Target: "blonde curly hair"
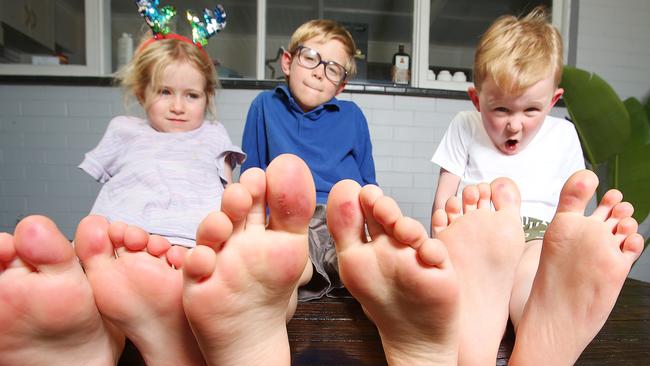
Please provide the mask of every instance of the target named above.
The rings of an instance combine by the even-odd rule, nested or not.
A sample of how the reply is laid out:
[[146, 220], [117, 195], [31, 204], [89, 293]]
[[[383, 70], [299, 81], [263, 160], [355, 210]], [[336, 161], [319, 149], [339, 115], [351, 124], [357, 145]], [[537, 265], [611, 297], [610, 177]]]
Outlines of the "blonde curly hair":
[[563, 67], [563, 45], [560, 33], [549, 21], [547, 8], [539, 6], [523, 17], [503, 16], [497, 19], [488, 29], [481, 38], [475, 54], [474, 67], [474, 82], [476, 89], [480, 91], [482, 83], [491, 78], [499, 88], [509, 93], [518, 94], [549, 75], [553, 76], [556, 88], [560, 84]]

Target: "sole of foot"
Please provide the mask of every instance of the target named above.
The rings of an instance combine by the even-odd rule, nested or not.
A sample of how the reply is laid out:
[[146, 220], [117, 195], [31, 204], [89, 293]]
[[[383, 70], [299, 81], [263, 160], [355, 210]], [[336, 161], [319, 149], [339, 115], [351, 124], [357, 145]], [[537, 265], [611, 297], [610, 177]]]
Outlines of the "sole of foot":
[[341, 181], [333, 187], [328, 200], [327, 216], [328, 226], [335, 240], [341, 278], [349, 291], [362, 305], [366, 313], [378, 328], [388, 363], [392, 365], [411, 365], [415, 364], [456, 365], [458, 345], [458, 281], [444, 245], [438, 240], [429, 238], [423, 226], [417, 221], [403, 216], [395, 201], [384, 195], [378, 187], [369, 185], [362, 189], [355, 181]]
[[602, 327], [610, 314], [631, 267], [643, 249], [643, 239], [637, 232], [638, 225], [632, 217], [633, 207], [628, 203], [622, 201], [622, 194], [615, 190], [607, 192], [592, 215], [584, 217], [584, 212], [598, 185], [598, 179], [592, 172], [584, 170], [572, 175], [562, 189], [557, 211], [545, 234], [538, 271], [519, 326], [511, 360], [511, 365], [548, 365], [573, 364]]
[[51, 220], [42, 216], [31, 216], [22, 220], [17, 226], [13, 236], [6, 233], [0, 233], [0, 330], [0, 365], [106, 365], [115, 364], [124, 345], [124, 340], [117, 330], [102, 320], [94, 301], [92, 290], [68, 240], [64, 237]]
[[[223, 196], [221, 211], [210, 215], [200, 225], [197, 234], [197, 246], [187, 255], [184, 266], [184, 308], [208, 364], [230, 365], [251, 364], [288, 365], [291, 360], [286, 327], [287, 313], [292, 313], [297, 287], [308, 262], [307, 229], [315, 208], [315, 190], [312, 176], [303, 161], [292, 155], [282, 155], [272, 161], [265, 172], [259, 169], [249, 169], [242, 174], [240, 182], [228, 186]], [[269, 210], [268, 224], [266, 219], [267, 205]]]

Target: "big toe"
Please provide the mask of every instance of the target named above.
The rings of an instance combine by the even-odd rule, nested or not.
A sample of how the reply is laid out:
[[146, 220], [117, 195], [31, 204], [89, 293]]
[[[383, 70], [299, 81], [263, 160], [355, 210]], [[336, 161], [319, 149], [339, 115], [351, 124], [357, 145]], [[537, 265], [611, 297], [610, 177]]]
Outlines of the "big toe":
[[75, 235], [75, 248], [77, 255], [87, 270], [99, 264], [107, 259], [114, 258], [114, 247], [109, 237], [109, 223], [104, 217], [92, 215], [82, 219], [77, 228]]
[[364, 224], [364, 218], [359, 200], [359, 195], [361, 188], [357, 182], [350, 180], [344, 180], [337, 183], [330, 192], [328, 200], [327, 211], [327, 222], [328, 228], [334, 239], [337, 250], [340, 251], [356, 242], [360, 242], [365, 233]]
[[74, 264], [74, 251], [69, 241], [58, 229], [55, 223], [46, 217], [42, 216], [29, 216], [21, 221], [16, 227], [14, 235], [15, 250], [18, 257], [36, 268], [42, 272], [57, 272], [69, 269]]
[[309, 222], [314, 214], [315, 206], [315, 191], [314, 182], [308, 167], [301, 159], [294, 155], [284, 154], [274, 159], [266, 170], [267, 186], [266, 194], [270, 213], [269, 228], [303, 234], [307, 232]]
[[585, 210], [598, 185], [598, 178], [594, 173], [588, 170], [582, 170], [573, 174], [564, 185], [561, 191], [557, 211], [558, 213], [563, 212], [567, 212], [584, 213]]
[[491, 199], [497, 211], [513, 209], [519, 212], [521, 202], [520, 193], [515, 183], [511, 180], [507, 178], [496, 178], [490, 185], [491, 195]]

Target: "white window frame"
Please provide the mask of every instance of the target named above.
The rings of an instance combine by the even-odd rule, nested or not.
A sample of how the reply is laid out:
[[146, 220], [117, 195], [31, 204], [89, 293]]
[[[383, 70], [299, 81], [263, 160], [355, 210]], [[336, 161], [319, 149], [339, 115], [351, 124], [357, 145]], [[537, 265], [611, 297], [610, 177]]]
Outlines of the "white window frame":
[[0, 74], [5, 75], [53, 76], [99, 76], [110, 75], [110, 53], [111, 49], [110, 42], [110, 0], [84, 0], [85, 28], [86, 65], [40, 65], [18, 64], [0, 64]]
[[265, 77], [265, 56], [266, 34], [266, 24], [267, 2], [266, 0], [257, 0], [257, 39], [256, 62], [256, 80], [263, 80]]
[[[52, 66], [13, 64], [0, 64], [0, 75], [58, 76], [111, 76], [111, 53], [110, 0], [85, 0], [86, 65], [56, 65]], [[438, 80], [427, 80], [429, 47], [430, 0], [413, 0], [412, 68], [411, 72], [412, 78], [410, 86], [422, 88], [466, 91], [471, 83], [436, 81]], [[256, 80], [265, 80], [265, 56], [267, 0], [257, 0], [257, 35], [256, 58]], [[571, 0], [553, 0], [552, 17], [553, 23], [560, 31], [565, 42], [564, 57], [566, 63], [569, 46], [569, 29]]]
[[[427, 77], [429, 65], [429, 34], [430, 12], [430, 0], [414, 0], [413, 43], [413, 60], [411, 74], [412, 75], [411, 86], [422, 88], [448, 90], [465, 91], [473, 84], [470, 82], [456, 82], [448, 81], [428, 80]], [[560, 32], [562, 36], [564, 44], [564, 61], [566, 64], [569, 47], [569, 32], [570, 10], [571, 0], [553, 0], [552, 4], [552, 23]]]

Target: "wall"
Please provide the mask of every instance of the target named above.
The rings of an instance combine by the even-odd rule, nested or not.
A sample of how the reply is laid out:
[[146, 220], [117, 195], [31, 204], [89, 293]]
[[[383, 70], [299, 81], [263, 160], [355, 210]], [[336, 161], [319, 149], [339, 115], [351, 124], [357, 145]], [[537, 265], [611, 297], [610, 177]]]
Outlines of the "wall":
[[618, 1], [602, 0], [586, 0], [579, 3], [579, 18], [577, 38], [576, 63], [578, 67], [595, 72], [608, 82], [623, 99], [632, 96], [639, 98], [647, 98], [650, 94], [650, 0], [622, 0]]
[[[75, 166], [81, 162], [84, 154], [98, 143], [111, 116], [125, 113], [120, 89], [112, 87], [88, 87], [24, 86], [0, 85], [0, 231], [11, 231], [18, 220], [28, 214], [39, 213], [53, 217], [65, 234], [71, 237], [79, 220], [88, 213], [100, 186]], [[360, 105], [369, 121], [374, 150], [378, 180], [386, 192], [397, 199], [405, 213], [425, 223], [429, 220], [430, 208], [437, 176], [437, 169], [429, 160], [455, 111], [472, 107], [469, 101], [412, 97], [404, 97], [342, 93], [341, 98], [355, 101]], [[233, 141], [239, 143], [248, 106], [259, 90], [221, 90], [216, 98], [218, 119], [227, 127]]]

